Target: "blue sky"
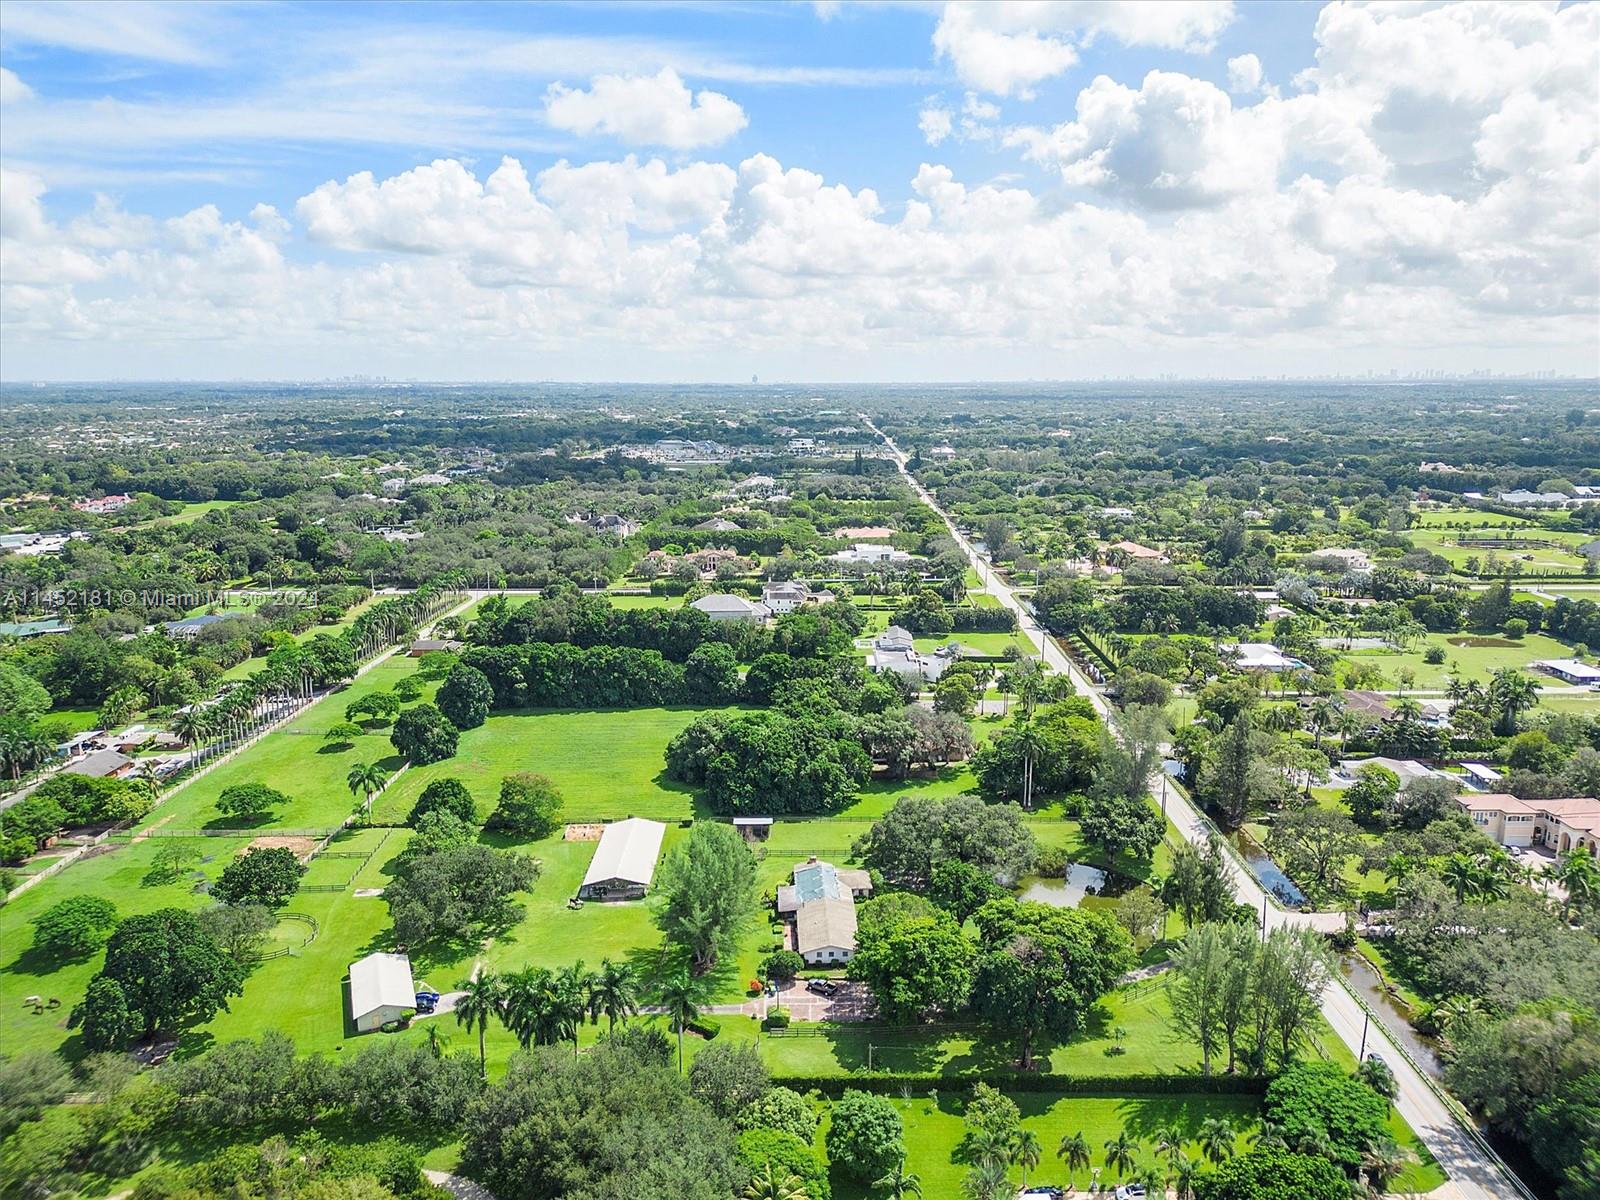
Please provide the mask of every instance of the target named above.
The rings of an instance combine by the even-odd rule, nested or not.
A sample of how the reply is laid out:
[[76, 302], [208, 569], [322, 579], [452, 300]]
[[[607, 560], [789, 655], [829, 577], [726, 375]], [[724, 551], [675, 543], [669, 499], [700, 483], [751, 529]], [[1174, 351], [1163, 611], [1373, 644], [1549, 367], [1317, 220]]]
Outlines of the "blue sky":
[[1471, 12], [1300, 4], [1067, 0], [1038, 4], [374, 4], [8, 3], [0, 11], [1, 373], [19, 375], [420, 374], [436, 377], [609, 377], [623, 360], [641, 378], [716, 378], [756, 360], [807, 378], [1022, 377], [1153, 371], [1266, 373], [1428, 367], [1594, 370], [1597, 28], [1592, 6], [1478, 5]]

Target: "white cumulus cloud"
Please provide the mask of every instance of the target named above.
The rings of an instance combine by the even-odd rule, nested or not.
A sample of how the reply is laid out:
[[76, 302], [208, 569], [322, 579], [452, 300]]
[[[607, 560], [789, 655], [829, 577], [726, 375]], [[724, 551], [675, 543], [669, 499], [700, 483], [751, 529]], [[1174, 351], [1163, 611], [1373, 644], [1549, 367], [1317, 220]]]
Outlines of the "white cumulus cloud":
[[35, 96], [33, 89], [8, 68], [0, 67], [0, 103], [10, 104], [23, 102]]
[[693, 94], [673, 69], [664, 68], [654, 76], [595, 75], [588, 90], [571, 88], [559, 83], [551, 85], [545, 96], [545, 115], [551, 126], [583, 136], [603, 134], [632, 145], [653, 145], [683, 149], [719, 144], [746, 127], [748, 120], [741, 106], [721, 93], [705, 90]]

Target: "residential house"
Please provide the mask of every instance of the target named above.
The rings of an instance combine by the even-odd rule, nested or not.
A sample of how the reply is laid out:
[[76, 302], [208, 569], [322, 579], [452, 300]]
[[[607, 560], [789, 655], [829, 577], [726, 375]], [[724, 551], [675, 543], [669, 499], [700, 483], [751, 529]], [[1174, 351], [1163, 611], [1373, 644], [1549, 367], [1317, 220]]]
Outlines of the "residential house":
[[952, 642], [940, 647], [931, 654], [923, 654], [917, 651], [911, 634], [901, 627], [891, 626], [876, 638], [866, 656], [868, 669], [891, 672], [904, 677], [929, 682], [937, 680], [949, 666], [961, 657], [963, 649], [958, 643]]
[[134, 502], [133, 497], [127, 494], [116, 494], [98, 498], [94, 498], [77, 501], [72, 504], [72, 508], [78, 511], [101, 515], [117, 512]]
[[1600, 854], [1600, 799], [1584, 798], [1535, 800], [1527, 802], [1535, 809], [1534, 841], [1562, 854], [1585, 851], [1592, 855]]
[[1457, 801], [1466, 812], [1476, 828], [1501, 845], [1524, 847], [1534, 844], [1537, 812], [1533, 804], [1502, 793], [1481, 793], [1469, 792], [1457, 796]]
[[205, 628], [231, 618], [229, 614], [212, 614], [199, 615], [164, 623], [163, 627], [168, 636], [180, 640], [193, 640]]
[[769, 609], [763, 604], [752, 601], [744, 597], [725, 593], [714, 593], [702, 597], [692, 602], [691, 606], [705, 614], [713, 621], [743, 621], [757, 623], [765, 621], [771, 614]]
[[835, 560], [843, 562], [887, 564], [909, 562], [913, 557], [910, 553], [896, 549], [887, 544], [861, 542], [853, 544], [850, 548], [836, 552], [831, 557]]
[[645, 895], [652, 880], [661, 849], [665, 828], [664, 823], [640, 818], [630, 818], [606, 825], [577, 894], [580, 899], [610, 901], [641, 899]]
[[762, 602], [775, 616], [791, 612], [810, 604], [821, 604], [831, 602], [835, 597], [831, 591], [823, 590], [813, 591], [804, 580], [770, 582], [763, 586]]
[[398, 1020], [415, 1010], [416, 992], [408, 955], [376, 951], [349, 966], [349, 989], [352, 1020], [358, 1032], [369, 1032], [379, 1029], [388, 1022]]
[[92, 752], [62, 768], [62, 773], [82, 775], [95, 778], [122, 778], [131, 773], [136, 765], [134, 759], [114, 749], [103, 749]]
[[1158, 550], [1150, 548], [1129, 540], [1122, 540], [1110, 545], [1108, 549], [1112, 551], [1119, 551], [1133, 561], [1164, 562], [1169, 561], [1168, 556]]
[[1354, 548], [1324, 548], [1313, 551], [1307, 558], [1317, 560], [1327, 560], [1337, 562], [1348, 572], [1366, 572], [1372, 570], [1372, 563], [1366, 551]]
[[740, 526], [734, 522], [722, 517], [714, 517], [701, 522], [691, 527], [697, 531], [728, 532], [739, 530]]
[[850, 961], [856, 949], [856, 900], [870, 897], [872, 890], [870, 875], [865, 870], [840, 869], [813, 856], [793, 869], [791, 885], [780, 886], [777, 891], [777, 911], [792, 922], [793, 947], [809, 966], [839, 965]]
[[1306, 669], [1306, 664], [1300, 660], [1286, 655], [1275, 646], [1268, 643], [1223, 643], [1218, 648], [1221, 656], [1242, 671], [1280, 672]]

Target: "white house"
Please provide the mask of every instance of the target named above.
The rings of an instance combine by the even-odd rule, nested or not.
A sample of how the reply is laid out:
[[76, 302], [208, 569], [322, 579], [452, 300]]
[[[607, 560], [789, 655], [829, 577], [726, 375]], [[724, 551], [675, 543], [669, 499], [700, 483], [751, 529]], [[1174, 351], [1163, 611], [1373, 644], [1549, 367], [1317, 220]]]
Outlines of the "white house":
[[642, 898], [648, 889], [659, 857], [665, 829], [664, 823], [640, 818], [631, 818], [609, 824], [605, 827], [578, 893], [579, 898], [599, 900], [625, 900]]
[[349, 966], [351, 1016], [358, 1032], [370, 1032], [416, 1008], [416, 994], [409, 958], [404, 954], [375, 952]]
[[830, 591], [824, 590], [813, 591], [805, 581], [768, 582], [763, 588], [761, 603], [775, 615], [780, 615], [794, 611], [808, 604], [820, 604], [832, 601], [835, 597]]
[[1560, 659], [1556, 660], [1541, 660], [1531, 664], [1537, 669], [1571, 684], [1582, 685], [1592, 685], [1600, 682], [1600, 669], [1573, 659]]
[[1280, 672], [1305, 669], [1306, 663], [1283, 654], [1277, 647], [1267, 643], [1234, 643], [1219, 645], [1219, 651], [1225, 659], [1230, 659], [1239, 670], [1250, 671]]
[[691, 606], [705, 614], [713, 621], [735, 621], [764, 622], [772, 613], [764, 604], [754, 602], [744, 597], [723, 593], [712, 593], [692, 602]]
[[831, 557], [837, 561], [857, 563], [900, 563], [909, 562], [913, 556], [907, 552], [896, 549], [887, 544], [861, 542], [853, 544], [850, 548], [836, 552]]
[[919, 653], [915, 648], [912, 635], [901, 627], [891, 626], [876, 638], [866, 656], [866, 663], [870, 670], [889, 671], [904, 677], [930, 682], [937, 680], [951, 664], [960, 658], [961, 646], [953, 642], [941, 647], [931, 655]]
[[1364, 550], [1352, 548], [1323, 548], [1310, 553], [1307, 558], [1337, 561], [1348, 572], [1362, 572], [1371, 571], [1372, 565], [1369, 556]]

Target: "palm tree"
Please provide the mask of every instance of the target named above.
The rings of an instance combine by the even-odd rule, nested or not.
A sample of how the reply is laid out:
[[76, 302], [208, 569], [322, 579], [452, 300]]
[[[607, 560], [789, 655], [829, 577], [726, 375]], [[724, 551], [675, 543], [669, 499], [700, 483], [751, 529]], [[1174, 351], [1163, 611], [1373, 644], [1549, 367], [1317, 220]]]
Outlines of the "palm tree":
[[1539, 701], [1539, 685], [1535, 680], [1514, 668], [1507, 667], [1495, 672], [1491, 680], [1488, 691], [1488, 701], [1493, 712], [1497, 714], [1498, 732], [1508, 736], [1516, 732], [1517, 721], [1521, 713], [1535, 706]]
[[1386, 1191], [1388, 1187], [1406, 1168], [1413, 1157], [1411, 1152], [1400, 1146], [1392, 1137], [1385, 1135], [1368, 1146], [1362, 1157], [1362, 1170], [1370, 1186], [1379, 1192]]
[[1181, 1156], [1174, 1164], [1173, 1177], [1173, 1194], [1176, 1200], [1193, 1200], [1195, 1194], [1194, 1185], [1199, 1172], [1198, 1164], [1194, 1160]]
[[905, 1162], [903, 1158], [893, 1168], [871, 1184], [873, 1190], [883, 1192], [885, 1200], [905, 1200], [909, 1197], [916, 1197], [920, 1200], [923, 1194], [920, 1176], [905, 1170]]
[[504, 991], [500, 977], [488, 972], [481, 972], [476, 976], [461, 983], [460, 987], [463, 993], [457, 1000], [454, 1011], [458, 1023], [470, 1029], [477, 1025], [480, 1047], [480, 1069], [486, 1079], [485, 1033], [488, 1022], [500, 1014]]
[[1128, 1137], [1125, 1130], [1113, 1138], [1105, 1142], [1105, 1159], [1107, 1167], [1113, 1171], [1119, 1179], [1134, 1169], [1139, 1148], [1138, 1143]]
[[614, 963], [608, 958], [602, 960], [600, 967], [593, 977], [589, 992], [589, 1013], [591, 1021], [597, 1021], [602, 1014], [608, 1019], [608, 1032], [613, 1034], [618, 1018], [625, 1020], [637, 1014], [639, 1006], [639, 983], [637, 974], [632, 966], [626, 963]]
[[592, 1002], [594, 974], [585, 970], [581, 960], [554, 974], [552, 981], [551, 1006], [560, 1023], [562, 1033], [572, 1037], [575, 1059], [579, 1053], [581, 1029]]
[[682, 969], [663, 981], [658, 990], [657, 999], [664, 1008], [671, 1021], [677, 1037], [678, 1049], [678, 1064], [681, 1075], [683, 1069], [683, 1040], [685, 1027], [699, 1015], [697, 1004], [699, 987], [686, 969]]
[[809, 1194], [805, 1191], [801, 1180], [769, 1159], [761, 1170], [757, 1171], [742, 1193], [744, 1200], [810, 1200]]
[[1063, 1136], [1056, 1152], [1056, 1156], [1065, 1160], [1069, 1173], [1069, 1190], [1073, 1189], [1076, 1170], [1089, 1168], [1091, 1159], [1090, 1148], [1084, 1133], [1080, 1131], [1074, 1134]]
[[427, 1041], [429, 1049], [436, 1061], [442, 1059], [444, 1047], [449, 1041], [440, 1032], [438, 1021], [430, 1021], [427, 1026]]
[[1481, 999], [1476, 996], [1457, 996], [1448, 999], [1436, 1006], [1433, 1012], [1433, 1020], [1441, 1035], [1449, 1040], [1452, 1029], [1483, 1015], [1485, 1008]]
[[1235, 1135], [1231, 1123], [1222, 1118], [1210, 1118], [1203, 1122], [1200, 1128], [1198, 1140], [1202, 1151], [1209, 1162], [1220, 1163], [1233, 1156], [1235, 1148]]
[[387, 774], [377, 763], [365, 763], [357, 762], [351, 766], [347, 775], [347, 784], [351, 792], [364, 797], [362, 807], [364, 819], [369, 819], [373, 798], [386, 782]]
[[1158, 1156], [1165, 1157], [1170, 1165], [1175, 1166], [1178, 1160], [1184, 1156], [1185, 1137], [1182, 1129], [1176, 1125], [1170, 1125], [1157, 1132], [1156, 1152]]
[[1551, 873], [1551, 877], [1565, 889], [1566, 899], [1563, 905], [1563, 919], [1569, 919], [1572, 907], [1587, 908], [1600, 903], [1600, 865], [1592, 855], [1582, 852], [1574, 852], [1567, 855]]
[[990, 1164], [1009, 1165], [1012, 1160], [1013, 1140], [1007, 1131], [990, 1127], [986, 1127], [975, 1132], [966, 1143], [966, 1160], [975, 1165]]
[[195, 705], [191, 705], [174, 716], [172, 723], [172, 731], [185, 745], [193, 745], [209, 732], [211, 725], [209, 711]]
[[963, 1191], [969, 1200], [998, 1200], [1010, 1194], [1011, 1187], [1004, 1164], [985, 1161], [973, 1167], [963, 1179]]
[[1023, 756], [1023, 809], [1031, 809], [1034, 784], [1034, 776], [1035, 764], [1040, 756], [1047, 748], [1043, 735], [1025, 718], [1015, 729], [1013, 736]]
[[1439, 871], [1439, 879], [1453, 890], [1458, 903], [1464, 903], [1468, 896], [1476, 895], [1479, 884], [1479, 872], [1476, 860], [1468, 854], [1458, 852], [1449, 856], [1442, 865]]
[[1262, 1120], [1253, 1138], [1253, 1148], [1265, 1151], [1286, 1151], [1288, 1147], [1282, 1127], [1279, 1123], [1269, 1120]]
[[1041, 1160], [1041, 1148], [1037, 1132], [1025, 1128], [1018, 1131], [1013, 1141], [1010, 1158], [1012, 1164], [1020, 1166], [1022, 1174], [1022, 1186], [1026, 1191], [1029, 1172], [1037, 1169]]

